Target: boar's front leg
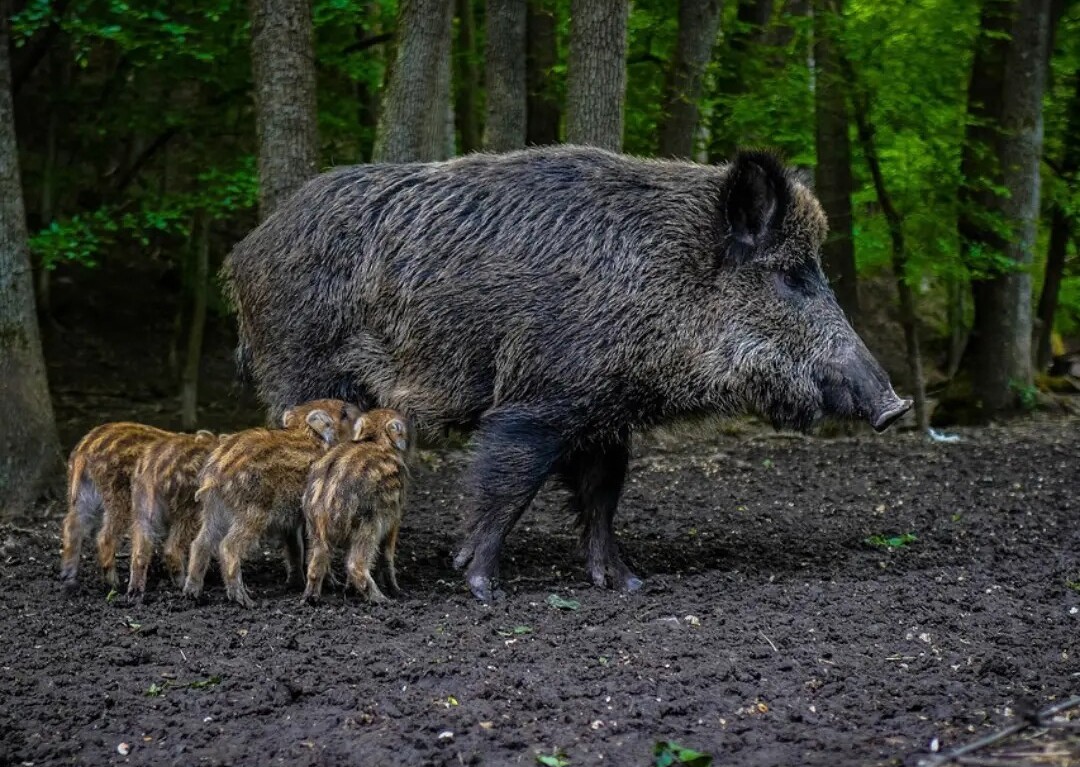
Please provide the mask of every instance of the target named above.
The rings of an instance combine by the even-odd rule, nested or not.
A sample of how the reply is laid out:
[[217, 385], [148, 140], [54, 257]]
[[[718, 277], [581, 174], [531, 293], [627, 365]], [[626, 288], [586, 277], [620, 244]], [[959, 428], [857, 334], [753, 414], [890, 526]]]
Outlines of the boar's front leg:
[[626, 474], [629, 457], [629, 433], [623, 432], [615, 440], [578, 449], [566, 455], [560, 463], [559, 472], [572, 494], [572, 504], [580, 527], [588, 574], [595, 585], [637, 591], [643, 583], [624, 563], [614, 534], [614, 517]]
[[488, 412], [482, 420], [475, 436], [474, 457], [466, 480], [472, 505], [465, 541], [453, 563], [458, 570], [468, 565], [466, 580], [472, 593], [481, 601], [491, 601], [503, 543], [507, 535], [551, 472], [562, 449], [562, 437], [552, 424], [558, 421], [533, 409], [519, 406], [505, 406]]

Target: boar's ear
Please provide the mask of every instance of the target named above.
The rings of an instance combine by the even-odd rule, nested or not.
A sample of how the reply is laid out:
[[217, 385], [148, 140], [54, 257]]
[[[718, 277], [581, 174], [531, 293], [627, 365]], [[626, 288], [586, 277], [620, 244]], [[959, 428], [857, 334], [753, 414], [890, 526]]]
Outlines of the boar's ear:
[[776, 156], [764, 151], [744, 151], [737, 154], [730, 167], [723, 202], [723, 212], [726, 222], [727, 258], [737, 265], [750, 261], [777, 238], [790, 204], [791, 190], [786, 169]]
[[283, 412], [281, 419], [281, 426], [284, 428], [290, 428], [295, 425], [297, 414], [295, 410], [291, 408]]
[[402, 452], [407, 452], [409, 445], [409, 435], [408, 428], [405, 422], [397, 417], [388, 422], [386, 429], [388, 435], [397, 449]]
[[306, 418], [306, 422], [323, 440], [327, 444], [333, 444], [337, 435], [334, 419], [324, 410], [318, 409], [309, 413]]
[[363, 440], [365, 432], [368, 426], [368, 420], [366, 416], [361, 415], [355, 422], [352, 437], [352, 442], [359, 442]]

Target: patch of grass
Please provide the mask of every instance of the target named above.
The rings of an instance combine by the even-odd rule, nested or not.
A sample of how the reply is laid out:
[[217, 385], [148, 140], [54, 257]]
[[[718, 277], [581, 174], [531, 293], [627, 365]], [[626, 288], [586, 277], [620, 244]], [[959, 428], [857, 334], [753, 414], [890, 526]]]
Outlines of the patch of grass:
[[711, 755], [699, 752], [682, 746], [676, 743], [667, 741], [659, 741], [655, 743], [654, 754], [654, 767], [670, 767], [674, 765], [687, 765], [691, 767], [710, 767], [713, 759]]
[[1066, 587], [1076, 592], [1080, 593], [1080, 580], [1074, 581], [1066, 580], [1065, 583]]
[[108, 593], [105, 598], [107, 603], [112, 603], [119, 594], [119, 592], [115, 589], [111, 589]]
[[526, 625], [520, 625], [512, 628], [499, 628], [495, 629], [495, 633], [500, 636], [505, 637], [519, 636], [531, 633], [533, 631], [531, 627]]
[[164, 694], [165, 690], [168, 685], [168, 682], [161, 684], [155, 682], [150, 685], [145, 692], [144, 695], [148, 697], [158, 697]]
[[872, 546], [889, 550], [895, 550], [917, 541], [916, 536], [910, 533], [905, 533], [895, 536], [873, 535], [865, 539], [865, 543]]

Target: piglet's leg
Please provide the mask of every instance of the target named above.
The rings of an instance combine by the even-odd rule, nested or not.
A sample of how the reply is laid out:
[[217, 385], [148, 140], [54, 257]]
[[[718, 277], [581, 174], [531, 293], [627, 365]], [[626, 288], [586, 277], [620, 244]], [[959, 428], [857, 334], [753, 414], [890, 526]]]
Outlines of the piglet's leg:
[[202, 497], [202, 523], [197, 535], [191, 544], [186, 577], [183, 590], [184, 595], [197, 598], [202, 592], [205, 575], [212, 557], [219, 547], [220, 543], [232, 524], [233, 518], [232, 512], [225, 506], [215, 489], [211, 489]]
[[390, 527], [382, 543], [380, 555], [380, 563], [376, 570], [376, 580], [380, 587], [391, 596], [398, 596], [401, 591], [396, 578], [395, 555], [400, 523], [395, 522]]
[[136, 603], [141, 602], [145, 592], [147, 580], [147, 574], [154, 551], [163, 536], [165, 524], [163, 505], [154, 490], [145, 483], [137, 479], [133, 482], [133, 510], [134, 518], [131, 530], [131, 559], [129, 581], [127, 589], [127, 600]]
[[303, 525], [301, 524], [284, 536], [284, 551], [287, 574], [286, 582], [289, 587], [298, 589], [304, 586], [304, 538]]
[[353, 532], [351, 547], [345, 564], [350, 581], [357, 590], [366, 595], [369, 601], [377, 603], [387, 601], [387, 597], [382, 592], [371, 575], [372, 566], [375, 562], [379, 552], [378, 537], [378, 531], [372, 523], [362, 523]]
[[98, 557], [104, 580], [114, 590], [119, 584], [116, 566], [116, 554], [121, 539], [128, 531], [131, 520], [131, 495], [128, 489], [114, 489], [106, 499], [102, 526], [97, 537]]
[[467, 566], [466, 581], [474, 596], [483, 601], [491, 601], [495, 594], [494, 587], [498, 574], [500, 556], [505, 538], [549, 475], [562, 447], [560, 436], [551, 424], [558, 421], [529, 408], [509, 406], [490, 411], [482, 420], [476, 438], [476, 448], [467, 481], [473, 506], [464, 543], [453, 563], [459, 569]]
[[253, 529], [250, 519], [260, 513], [257, 509], [252, 509], [245, 519], [239, 517], [222, 540], [219, 549], [219, 554], [222, 576], [226, 586], [228, 598], [247, 608], [254, 607], [254, 601], [248, 593], [243, 583], [241, 565], [243, 559], [254, 545], [262, 536], [262, 529]]
[[634, 591], [640, 589], [642, 582], [626, 565], [620, 553], [614, 530], [614, 517], [626, 474], [629, 457], [628, 445], [629, 435], [624, 433], [619, 440], [587, 447], [568, 454], [560, 463], [560, 473], [572, 492], [572, 504], [576, 513], [586, 557], [586, 569], [593, 584]]

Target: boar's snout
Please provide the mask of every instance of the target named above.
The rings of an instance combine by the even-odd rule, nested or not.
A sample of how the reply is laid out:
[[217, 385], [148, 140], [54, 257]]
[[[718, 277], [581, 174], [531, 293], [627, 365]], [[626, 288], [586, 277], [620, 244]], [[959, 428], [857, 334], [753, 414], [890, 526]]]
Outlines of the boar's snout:
[[821, 382], [825, 413], [835, 416], [864, 419], [878, 432], [882, 432], [894, 423], [912, 407], [912, 400], [899, 398], [893, 389], [886, 373], [860, 342], [855, 348], [851, 348], [844, 353], [830, 366], [829, 372]]
[[912, 407], [913, 403], [911, 399], [900, 399], [890, 388], [887, 397], [883, 399], [879, 407], [870, 413], [870, 422], [875, 431], [882, 432], [894, 423]]

